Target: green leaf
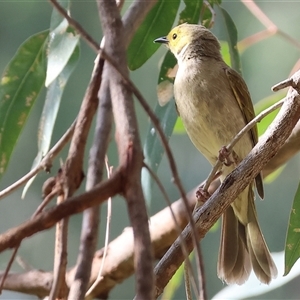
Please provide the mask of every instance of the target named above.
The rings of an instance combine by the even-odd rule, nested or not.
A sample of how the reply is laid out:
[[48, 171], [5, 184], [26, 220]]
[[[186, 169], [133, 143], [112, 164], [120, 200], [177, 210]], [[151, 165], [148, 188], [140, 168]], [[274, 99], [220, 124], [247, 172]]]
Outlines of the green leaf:
[[76, 47], [79, 41], [80, 36], [74, 33], [72, 29], [68, 27], [68, 23], [65, 18], [50, 34], [50, 39], [49, 43], [48, 56], [47, 71], [46, 82], [45, 84], [47, 88], [57, 77], [62, 71], [68, 62]]
[[232, 68], [234, 69], [241, 74], [241, 66], [239, 54], [237, 48], [237, 30], [235, 25], [232, 19], [225, 9], [221, 7], [219, 7], [222, 15], [227, 33], [227, 40], [229, 48], [231, 63]]
[[204, 0], [184, 0], [185, 5], [185, 9], [180, 13], [179, 20], [178, 24], [187, 23], [185, 22], [192, 24], [196, 24], [199, 22], [201, 9], [202, 9], [203, 1]]
[[[78, 44], [79, 40], [79, 35], [74, 35], [74, 32], [68, 27], [68, 23], [66, 19], [58, 13], [56, 9], [53, 9], [50, 25], [50, 36], [47, 53], [48, 57], [47, 68], [46, 85], [48, 88], [43, 110], [40, 121], [38, 132], [38, 152], [32, 164], [32, 169], [36, 167], [41, 161], [44, 155], [48, 152], [55, 123], [63, 92], [68, 80], [74, 69], [79, 59], [80, 53]], [[23, 199], [29, 187], [30, 187], [36, 176], [33, 176], [26, 184], [23, 190], [22, 197]], [[69, 10], [70, 1], [59, 1], [62, 6], [66, 9]]]
[[[284, 93], [282, 92], [277, 92], [279, 93], [272, 94], [272, 95], [265, 98], [256, 103], [254, 107], [256, 115], [257, 115], [269, 107], [283, 98]], [[264, 118], [257, 124], [259, 136], [261, 136], [273, 121], [279, 110], [278, 108], [277, 110], [276, 110], [269, 114]]]
[[[65, 18], [54, 8], [52, 11], [50, 25], [50, 32], [56, 29], [61, 23]], [[69, 11], [70, 5], [70, 0], [59, 0], [57, 1], [65, 10]]]
[[0, 84], [0, 178], [5, 171], [11, 155], [21, 131], [45, 81], [46, 72], [45, 61], [45, 48], [48, 38], [49, 32], [45, 31], [34, 35], [24, 42], [6, 68]]
[[214, 6], [215, 4], [217, 5], [221, 4], [221, 0], [208, 0], [210, 1], [205, 1], [205, 4], [202, 9], [201, 14], [201, 24], [206, 27], [210, 29], [213, 25], [215, 21], [214, 20], [216, 14], [214, 10]]
[[221, 49], [221, 54], [223, 59], [227, 65], [231, 66], [231, 59], [229, 49], [228, 43], [224, 41], [220, 41]]
[[174, 128], [174, 129], [173, 133], [176, 134], [182, 134], [186, 133], [186, 131], [181, 118], [177, 118]]
[[[164, 148], [158, 135], [152, 123], [151, 123], [149, 127], [144, 148], [145, 163], [156, 173], [164, 153]], [[173, 101], [171, 101], [163, 107], [156, 105], [154, 112], [159, 119], [163, 130], [168, 140], [172, 134], [173, 130], [177, 117], [177, 112]], [[149, 202], [152, 196], [153, 180], [148, 171], [143, 167], [142, 178], [142, 184], [145, 197]]]
[[285, 249], [285, 270], [284, 275], [287, 275], [290, 271], [293, 266], [300, 256], [300, 184], [299, 184], [294, 200], [290, 215], [289, 225], [287, 235]]
[[[79, 59], [80, 55], [80, 50], [78, 45], [74, 51], [67, 64], [62, 71], [58, 76], [50, 85], [48, 89], [44, 106], [40, 121], [38, 135], [38, 151], [37, 155], [34, 160], [31, 169], [35, 168], [41, 161], [44, 155], [48, 152], [57, 115], [58, 111], [61, 101], [64, 89], [70, 76], [75, 68]], [[27, 191], [29, 187], [30, 187], [36, 176], [34, 176], [27, 182], [23, 190], [22, 194], [22, 198], [24, 198]]]
[[156, 51], [160, 45], [152, 42], [159, 37], [167, 34], [170, 30], [173, 24], [179, 7], [180, 1], [178, 0], [174, 0], [170, 1], [166, 0], [159, 0], [157, 4], [151, 10], [137, 31], [132, 40], [129, 46], [127, 51], [127, 55], [128, 65], [131, 70], [135, 70], [142, 66]]

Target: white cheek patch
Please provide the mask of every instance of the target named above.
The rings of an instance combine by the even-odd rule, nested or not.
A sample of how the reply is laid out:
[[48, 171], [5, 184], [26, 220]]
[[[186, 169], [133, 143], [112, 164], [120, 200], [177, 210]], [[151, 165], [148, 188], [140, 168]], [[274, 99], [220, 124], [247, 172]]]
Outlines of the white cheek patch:
[[177, 59], [181, 59], [184, 55], [186, 51], [189, 46], [189, 44], [187, 44], [176, 53], [175, 54], [175, 55]]

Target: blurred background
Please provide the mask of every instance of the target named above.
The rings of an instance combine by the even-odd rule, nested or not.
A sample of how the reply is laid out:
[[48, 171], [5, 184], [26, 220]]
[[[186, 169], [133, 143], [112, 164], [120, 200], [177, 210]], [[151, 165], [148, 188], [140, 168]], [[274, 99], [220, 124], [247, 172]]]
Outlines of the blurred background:
[[[254, 103], [271, 94], [271, 86], [288, 77], [294, 65], [299, 58], [299, 49], [276, 35], [251, 46], [241, 54], [243, 76], [248, 85]], [[261, 227], [270, 250], [276, 252], [283, 251], [289, 215], [293, 199], [299, 180], [299, 156], [292, 159], [276, 181], [265, 186], [265, 200], [256, 202]], [[0, 1], [0, 72], [2, 72], [22, 42], [35, 33], [49, 28], [52, 6], [46, 1], [23, 1]], [[57, 141], [76, 117], [92, 70], [95, 53], [81, 40], [81, 58], [66, 87], [54, 132], [52, 144]], [[6, 173], [0, 182], [0, 189], [7, 187], [29, 171], [37, 150], [37, 130], [46, 92], [42, 92], [33, 109], [13, 155]], [[177, 162], [179, 173], [187, 192], [205, 179], [211, 167], [194, 147], [186, 134], [171, 136], [170, 144]], [[24, 200], [21, 200], [21, 189], [0, 201], [0, 231], [3, 232], [28, 219], [41, 201], [41, 186], [50, 175], [41, 172], [30, 189]], [[52, 271], [54, 230], [52, 229], [38, 234], [23, 242], [18, 254], [33, 268]], [[300, 2], [292, 2], [256, 1], [257, 4], [278, 27], [298, 41], [300, 40], [299, 22]], [[140, 69], [131, 73], [132, 78], [153, 109], [157, 102], [156, 87], [159, 70], [159, 63], [167, 50], [162, 46], [153, 57]], [[219, 242], [219, 225], [217, 230], [211, 231], [202, 242], [209, 299], [225, 285], [217, 278], [216, 271]], [[243, 4], [238, 1], [223, 1], [223, 5], [235, 22], [240, 40], [263, 29], [263, 25], [255, 18]], [[99, 42], [102, 36], [95, 1], [73, 1], [71, 9], [72, 15]], [[125, 226], [129, 226], [125, 204], [122, 198], [114, 198], [113, 203], [112, 225], [110, 240], [118, 236]], [[68, 266], [73, 266], [76, 262], [81, 226], [81, 215], [76, 215], [70, 219]], [[299, 299], [299, 279], [295, 279], [284, 287], [254, 299]], [[171, 180], [171, 174], [165, 156], [159, 168], [159, 176], [173, 202], [180, 197]], [[114, 289], [110, 295], [110, 299], [132, 299], [134, 292], [134, 280], [130, 278]], [[151, 216], [166, 206], [157, 188], [154, 188], [153, 197], [148, 210]], [[141, 139], [144, 141], [149, 119], [137, 103], [136, 107], [139, 122]], [[33, 297], [4, 291], [0, 299], [36, 299]], [[220, 39], [224, 38], [224, 31], [221, 24], [217, 10], [216, 21], [213, 31]], [[110, 163], [116, 166], [118, 163], [113, 136], [109, 152]], [[5, 269], [11, 253], [7, 251], [0, 254], [0, 270]], [[175, 294], [175, 299], [185, 299], [184, 286]], [[99, 249], [103, 244], [105, 226], [101, 224], [101, 235], [99, 239]], [[57, 159], [50, 173], [55, 174], [59, 167], [59, 159]], [[21, 272], [21, 267], [15, 262], [11, 270]], [[63, 161], [66, 157], [67, 152], [65, 149], [59, 156]], [[106, 217], [106, 204], [102, 208], [103, 221]], [[132, 1], [125, 1], [124, 12]], [[161, 32], [162, 37], [167, 32]], [[93, 137], [91, 133], [90, 143]]]

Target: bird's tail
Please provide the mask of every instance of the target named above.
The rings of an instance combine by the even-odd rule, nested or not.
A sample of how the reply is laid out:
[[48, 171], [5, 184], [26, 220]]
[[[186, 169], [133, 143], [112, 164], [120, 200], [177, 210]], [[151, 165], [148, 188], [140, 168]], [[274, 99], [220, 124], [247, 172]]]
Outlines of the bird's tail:
[[236, 213], [236, 207], [230, 206], [223, 215], [222, 225], [221, 240], [218, 263], [218, 276], [228, 284], [242, 284], [249, 278], [252, 267], [258, 279], [263, 283], [268, 284], [271, 280], [277, 276], [277, 269], [274, 263], [267, 246], [259, 226], [256, 213], [252, 188], [248, 188], [248, 199], [241, 199], [245, 191], [234, 201], [240, 203], [240, 201], [248, 201], [248, 209], [247, 220], [239, 220]]

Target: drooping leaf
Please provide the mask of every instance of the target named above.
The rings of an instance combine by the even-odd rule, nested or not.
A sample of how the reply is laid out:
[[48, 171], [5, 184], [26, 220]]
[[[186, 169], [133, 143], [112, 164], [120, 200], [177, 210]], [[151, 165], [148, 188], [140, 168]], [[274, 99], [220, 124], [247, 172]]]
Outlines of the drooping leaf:
[[221, 54], [223, 59], [227, 65], [231, 66], [231, 59], [229, 49], [228, 43], [224, 41], [220, 41], [221, 49]]
[[68, 22], [64, 19], [54, 30], [50, 32], [50, 38], [48, 52], [48, 56], [47, 71], [46, 82], [45, 84], [47, 88], [57, 77], [62, 71], [68, 62], [75, 49], [78, 44], [80, 36], [74, 33], [72, 29], [68, 27]]
[[[50, 23], [50, 32], [54, 31], [61, 23], [65, 18], [54, 8], [52, 11]], [[70, 1], [72, 0], [60, 0], [56, 1], [66, 10], [69, 11], [70, 5]]]
[[290, 271], [293, 266], [300, 256], [300, 183], [299, 185], [295, 195], [293, 204], [290, 215], [289, 224], [286, 241], [285, 248], [285, 268], [284, 275], [288, 275]]
[[[152, 171], [156, 173], [164, 153], [164, 149], [161, 142], [160, 138], [157, 132], [152, 123], [151, 123], [148, 131], [144, 147], [144, 151], [145, 161], [152, 170]], [[163, 107], [156, 105], [154, 112], [159, 119], [163, 130], [168, 140], [172, 134], [173, 130], [177, 117], [177, 113], [173, 101], [171, 101]], [[145, 197], [148, 201], [151, 199], [152, 191], [153, 180], [151, 176], [148, 171], [144, 167], [142, 174], [142, 184]]]
[[217, 5], [221, 4], [221, 1], [217, 0], [208, 0], [207, 2], [206, 0], [201, 11], [201, 24], [206, 27], [209, 28], [210, 28], [213, 26], [216, 13], [214, 10], [214, 6], [215, 4]]
[[[47, 64], [46, 86], [48, 87], [46, 98], [40, 121], [38, 133], [38, 152], [33, 162], [32, 169], [36, 167], [40, 162], [49, 149], [52, 135], [58, 111], [65, 86], [79, 59], [80, 52], [78, 44], [79, 40], [79, 35], [74, 34], [73, 30], [68, 27], [68, 23], [64, 17], [59, 14], [56, 9], [53, 9], [50, 25], [50, 36], [47, 53], [48, 57]], [[23, 199], [27, 191], [35, 178], [34, 175], [26, 184], [23, 190], [22, 197]], [[60, 4], [67, 10], [69, 9], [70, 1], [63, 1], [59, 0]]]
[[231, 17], [225, 9], [221, 7], [219, 7], [222, 15], [223, 17], [224, 23], [227, 33], [227, 39], [231, 61], [231, 64], [232, 68], [241, 74], [241, 66], [239, 54], [237, 48], [237, 30], [235, 25]]
[[204, 0], [184, 0], [185, 7], [183, 11], [180, 14], [178, 24], [187, 23], [193, 24], [197, 24], [199, 22], [201, 9], [202, 9], [203, 1]]
[[151, 10], [137, 31], [132, 40], [129, 46], [127, 51], [127, 55], [128, 65], [131, 70], [135, 70], [142, 66], [156, 51], [160, 45], [156, 43], [152, 43], [155, 39], [167, 34], [170, 30], [173, 24], [179, 7], [180, 1], [178, 0], [169, 1], [167, 0], [159, 0], [157, 4]]
[[46, 72], [45, 49], [49, 33], [47, 30], [34, 35], [28, 39], [22, 44], [13, 58], [6, 68], [0, 84], [0, 178], [5, 171], [12, 153], [22, 129], [45, 81]]
[[[64, 89], [70, 76], [72, 73], [79, 59], [80, 53], [79, 46], [77, 46], [74, 51], [66, 65], [62, 71], [58, 76], [50, 85], [47, 92], [44, 106], [40, 121], [38, 135], [38, 152], [33, 162], [32, 169], [36, 167], [41, 161], [44, 155], [48, 152], [56, 119], [58, 111], [61, 101]], [[36, 177], [34, 176], [27, 182], [23, 190], [22, 197], [23, 199], [27, 191], [30, 186]]]

